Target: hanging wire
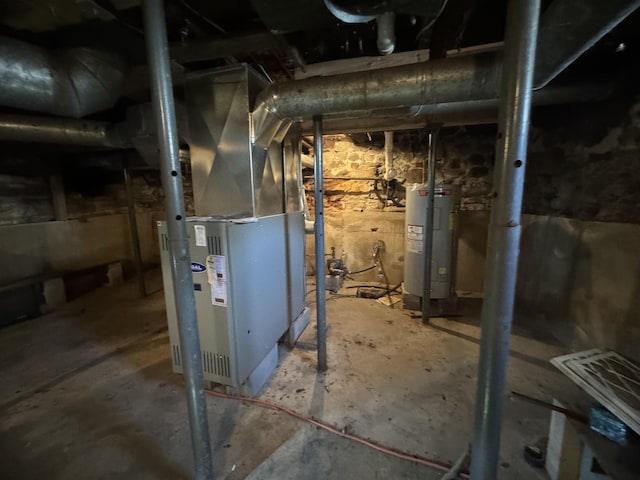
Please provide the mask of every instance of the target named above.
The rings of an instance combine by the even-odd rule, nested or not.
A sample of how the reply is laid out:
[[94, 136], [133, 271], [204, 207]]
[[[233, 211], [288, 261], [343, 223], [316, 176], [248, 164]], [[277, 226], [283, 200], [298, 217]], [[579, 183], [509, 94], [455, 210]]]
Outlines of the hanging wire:
[[440, 9], [434, 18], [425, 26], [420, 30], [416, 36], [416, 42], [420, 40], [420, 39], [426, 32], [432, 28], [436, 21], [440, 16], [443, 12], [445, 8], [448, 3], [448, 0], [444, 0], [442, 4]]

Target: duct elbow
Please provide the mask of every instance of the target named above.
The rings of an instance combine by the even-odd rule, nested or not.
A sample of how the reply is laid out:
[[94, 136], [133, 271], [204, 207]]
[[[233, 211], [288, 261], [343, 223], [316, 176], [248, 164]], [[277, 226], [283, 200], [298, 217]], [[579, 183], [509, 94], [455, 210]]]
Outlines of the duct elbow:
[[112, 107], [121, 95], [123, 91], [126, 78], [127, 67], [121, 59], [109, 53], [89, 48], [76, 48], [65, 51], [61, 58], [64, 74], [56, 86], [58, 90], [56, 97], [58, 99], [56, 107], [56, 114], [80, 118]]
[[280, 113], [278, 106], [278, 93], [275, 87], [271, 86], [259, 94], [256, 100], [254, 108], [250, 115], [252, 123], [251, 141], [255, 145], [267, 149], [273, 140], [281, 141], [291, 124], [291, 120]]
[[257, 95], [253, 112], [263, 111], [267, 114], [272, 115], [279, 116], [278, 107], [278, 97], [279, 97], [276, 84], [272, 84], [264, 90]]
[[88, 48], [79, 48], [69, 49], [55, 55], [36, 46], [7, 37], [0, 37], [0, 82], [3, 87], [0, 91], [0, 105], [19, 109], [77, 118], [83, 117], [111, 107], [120, 96], [123, 90], [127, 72], [126, 66], [122, 60], [108, 53]]

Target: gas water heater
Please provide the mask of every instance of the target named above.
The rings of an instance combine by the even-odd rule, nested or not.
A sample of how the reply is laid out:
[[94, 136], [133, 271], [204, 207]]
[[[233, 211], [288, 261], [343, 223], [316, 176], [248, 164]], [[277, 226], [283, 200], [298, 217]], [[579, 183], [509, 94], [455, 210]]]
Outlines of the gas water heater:
[[[445, 300], [455, 296], [455, 274], [457, 251], [457, 222], [460, 200], [460, 187], [452, 184], [437, 185], [434, 194], [434, 221], [431, 276], [431, 299]], [[428, 207], [427, 198], [428, 184], [415, 184], [407, 186], [406, 193], [405, 241], [404, 281], [404, 306], [409, 309], [420, 310], [423, 295], [424, 265], [425, 229]]]

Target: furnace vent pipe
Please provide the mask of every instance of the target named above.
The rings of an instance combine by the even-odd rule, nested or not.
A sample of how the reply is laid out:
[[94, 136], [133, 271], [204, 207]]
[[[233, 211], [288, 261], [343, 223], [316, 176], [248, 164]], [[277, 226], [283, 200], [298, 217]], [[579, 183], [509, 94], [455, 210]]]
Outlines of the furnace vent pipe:
[[394, 133], [393, 131], [384, 131], [385, 141], [385, 169], [384, 176], [387, 181], [391, 180], [396, 177], [396, 172], [393, 167]]
[[88, 48], [72, 48], [53, 54], [39, 47], [8, 37], [0, 37], [0, 106], [70, 117], [78, 118], [107, 109], [113, 106], [122, 93], [126, 74], [126, 67], [121, 59], [106, 52]]
[[396, 41], [395, 32], [395, 12], [385, 12], [377, 17], [377, 47], [380, 54], [385, 55], [393, 53]]

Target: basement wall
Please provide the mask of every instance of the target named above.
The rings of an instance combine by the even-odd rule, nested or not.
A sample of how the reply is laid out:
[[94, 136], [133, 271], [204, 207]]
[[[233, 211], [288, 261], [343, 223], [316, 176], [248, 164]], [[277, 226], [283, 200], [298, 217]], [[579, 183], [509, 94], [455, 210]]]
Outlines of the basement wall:
[[[377, 240], [384, 240], [386, 248], [382, 258], [390, 284], [398, 283], [403, 280], [404, 256], [404, 208], [380, 200], [379, 195], [387, 195], [384, 186], [369, 179], [384, 172], [384, 137], [380, 132], [372, 135], [337, 135], [324, 137], [325, 215], [325, 240], [327, 254], [335, 247], [337, 256], [344, 255], [349, 269], [356, 272], [372, 265], [372, 245]], [[468, 293], [483, 291], [483, 278], [477, 272], [482, 270], [486, 245], [486, 227], [488, 220], [489, 198], [494, 159], [494, 138], [490, 129], [483, 128], [475, 135], [471, 136], [460, 130], [445, 131], [440, 138], [437, 155], [437, 182], [451, 182], [461, 186], [462, 195], [459, 227], [460, 233], [457, 289]], [[394, 136], [394, 166], [399, 184], [423, 182], [425, 162], [428, 154], [427, 138], [424, 132], [397, 132]], [[312, 275], [314, 253], [313, 236], [307, 236], [307, 271]], [[356, 276], [362, 282], [381, 281], [377, 269]], [[308, 178], [305, 182], [309, 207], [313, 214], [313, 180]], [[404, 204], [404, 196], [401, 192], [397, 203]], [[348, 177], [355, 180], [334, 179]], [[403, 192], [403, 186], [396, 191]]]
[[553, 216], [523, 215], [521, 249], [517, 290], [517, 307], [522, 314], [531, 318], [574, 350], [597, 347], [613, 349], [640, 362], [640, 351], [637, 346], [640, 339], [640, 225], [623, 223], [584, 221]]
[[[133, 253], [130, 236], [125, 193], [121, 171], [80, 169], [62, 173], [67, 214], [65, 219], [55, 220], [52, 190], [48, 176], [29, 176], [24, 174], [0, 175], [0, 265], [0, 286], [5, 286], [44, 276], [61, 275], [86, 270], [116, 262], [122, 262], [126, 274], [133, 273]], [[164, 217], [163, 196], [158, 172], [134, 173], [132, 179], [143, 262], [147, 265], [160, 264], [156, 222]], [[190, 194], [190, 181], [185, 190]]]
[[[50, 274], [62, 275], [122, 261], [131, 263], [133, 258], [127, 214], [117, 214], [94, 216], [79, 220], [58, 221], [0, 226], [0, 264], [4, 265], [0, 273], [0, 284], [9, 284], [33, 277]], [[161, 214], [157, 212], [144, 212], [137, 215], [138, 228], [143, 261], [150, 264], [159, 262], [159, 254], [155, 223]]]
[[[637, 345], [640, 340], [640, 191], [640, 102], [623, 99], [602, 104], [538, 109], [533, 116], [523, 204], [522, 235], [517, 301], [517, 307], [522, 314], [533, 317], [541, 327], [572, 349], [600, 347], [613, 349], [640, 361]], [[374, 177], [384, 164], [384, 142], [382, 134], [373, 134], [370, 138], [365, 135], [324, 137], [326, 252], [334, 245], [338, 255], [345, 253], [347, 265], [353, 271], [371, 266], [371, 246], [375, 240], [384, 240], [387, 248], [383, 258], [391, 284], [402, 280], [404, 239], [404, 209], [380, 203], [372, 181], [334, 180], [330, 177]], [[443, 129], [437, 152], [437, 180], [460, 184], [462, 188], [457, 289], [461, 296], [482, 292], [494, 157], [495, 128]], [[400, 181], [421, 181], [423, 163], [427, 156], [427, 139], [419, 132], [396, 133], [394, 161]], [[308, 272], [313, 272], [313, 236], [307, 236]], [[375, 270], [356, 277], [363, 281], [381, 281]], [[313, 212], [313, 180], [307, 179], [306, 185], [310, 207]]]

